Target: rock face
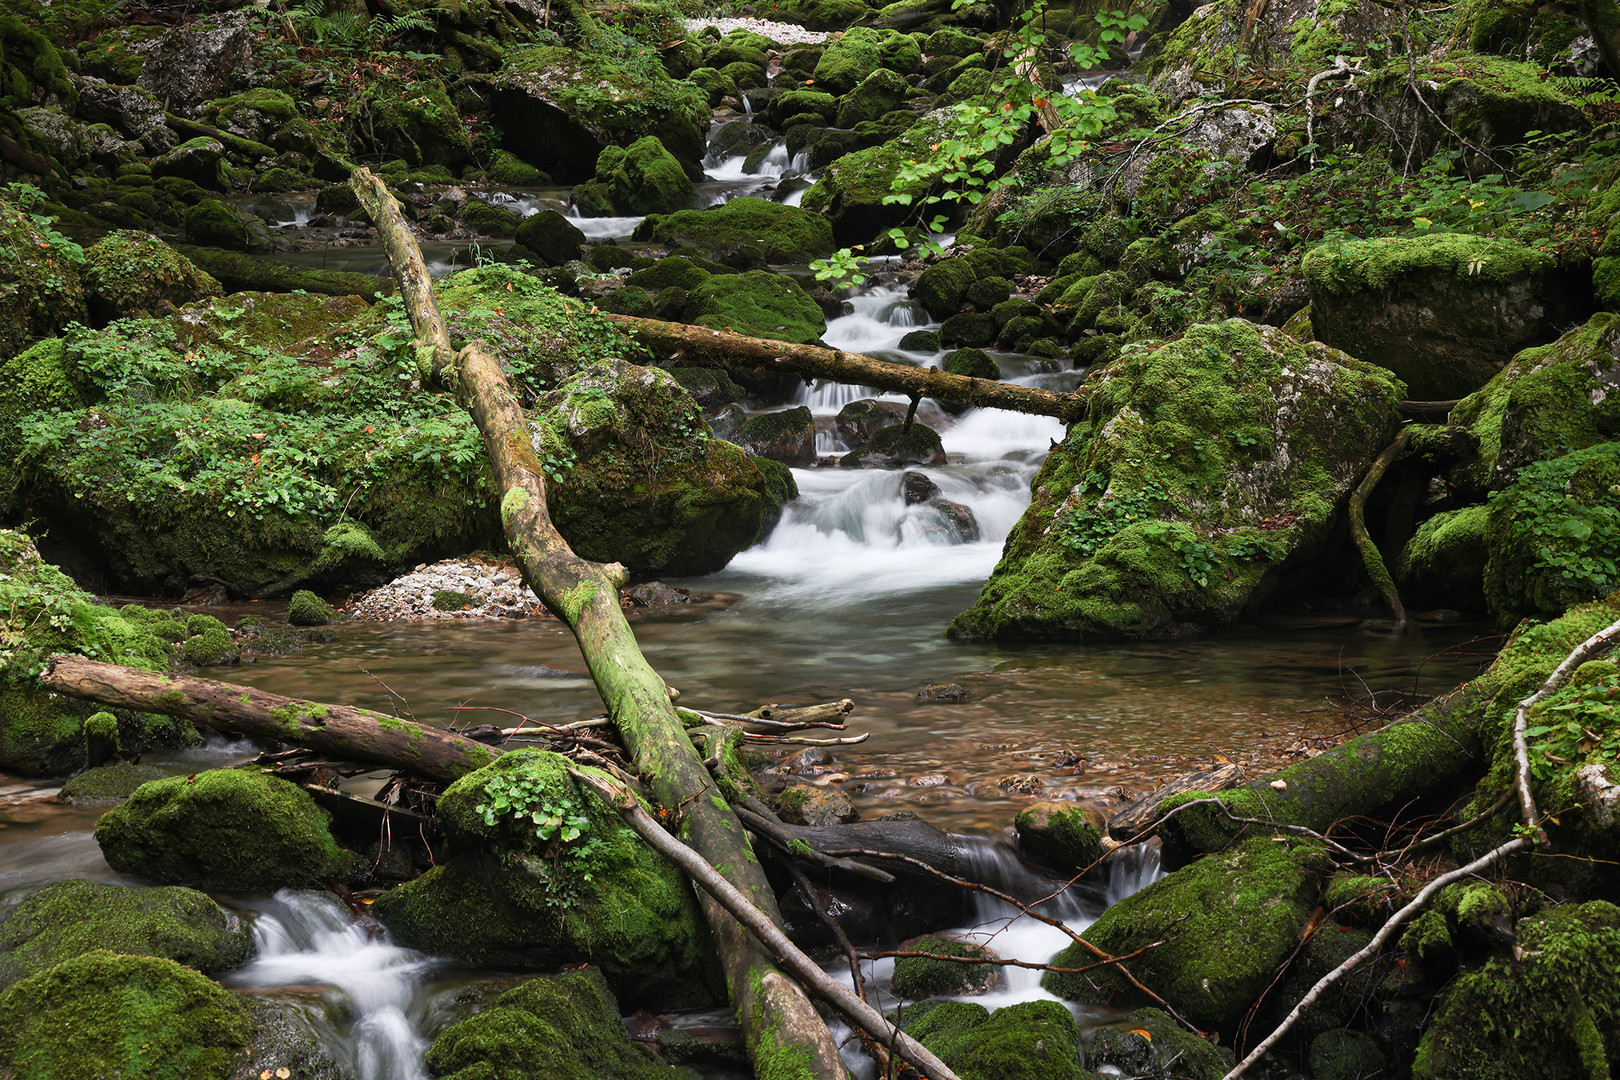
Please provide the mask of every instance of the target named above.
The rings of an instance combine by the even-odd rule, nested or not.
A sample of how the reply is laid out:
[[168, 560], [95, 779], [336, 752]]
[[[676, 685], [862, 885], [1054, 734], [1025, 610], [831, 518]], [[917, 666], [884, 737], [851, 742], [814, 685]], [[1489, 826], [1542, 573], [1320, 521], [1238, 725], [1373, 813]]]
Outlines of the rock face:
[[1457, 233], [1400, 239], [1356, 241], [1325, 245], [1308, 253], [1301, 266], [1311, 286], [1311, 323], [1316, 340], [1341, 348], [1366, 361], [1387, 367], [1406, 382], [1411, 396], [1421, 400], [1451, 399], [1469, 394], [1485, 385], [1522, 348], [1554, 339], [1558, 328], [1589, 312], [1590, 294], [1571, 276], [1558, 273], [1551, 257], [1512, 243]]
[[[401, 943], [444, 956], [527, 968], [581, 962], [598, 963], [625, 1003], [699, 1004], [713, 999], [707, 982], [706, 933], [689, 886], [674, 867], [640, 841], [611, 808], [575, 786], [559, 756], [543, 751], [517, 750], [454, 783], [440, 798], [439, 815], [453, 854], [434, 869], [380, 898], [372, 909]], [[541, 837], [524, 807], [563, 819], [548, 837]]]
[[96, 824], [96, 838], [110, 866], [155, 880], [223, 890], [268, 890], [284, 887], [323, 887], [331, 877], [350, 880], [358, 869], [359, 857], [339, 846], [330, 833], [327, 814], [298, 785], [254, 771], [221, 769], [144, 784], [126, 803], [109, 811]]
[[[1186, 866], [1109, 908], [1082, 936], [1115, 957], [1162, 940], [1167, 942], [1131, 962], [1131, 973], [1200, 1028], [1232, 1031], [1298, 942], [1333, 863], [1319, 844], [1284, 842], [1261, 836]], [[1138, 990], [1107, 968], [1076, 975], [1047, 973], [1042, 986], [1067, 1000], [1131, 1007], [1147, 1003]], [[1058, 954], [1054, 966], [1080, 967], [1092, 953], [1075, 943]]]
[[175, 27], [154, 40], [136, 47], [146, 57], [140, 73], [140, 85], [175, 110], [191, 114], [200, 103], [253, 86], [256, 63], [255, 46], [260, 37], [246, 12], [231, 12]]
[[176, 887], [144, 889], [74, 879], [54, 884], [29, 897], [0, 921], [0, 988], [43, 972], [70, 958], [99, 950], [128, 955], [165, 957], [212, 976], [239, 966], [253, 953], [252, 931], [237, 915], [227, 912], [203, 893]]
[[226, 1080], [238, 1055], [247, 1050], [253, 1026], [247, 1013], [228, 992], [206, 977], [171, 960], [98, 951], [77, 957], [13, 985], [0, 995], [0, 1068], [17, 1077], [121, 1077], [127, 1080]]
[[696, 166], [705, 152], [703, 134], [708, 117], [706, 97], [696, 87], [672, 81], [655, 59], [642, 71], [633, 71], [609, 57], [583, 48], [576, 52], [548, 45], [511, 49], [496, 77], [492, 102], [497, 121], [505, 132], [504, 147], [566, 184], [592, 179], [601, 150], [608, 145], [627, 146], [643, 136], [655, 136], [679, 161]]
[[1262, 601], [1284, 561], [1306, 562], [1322, 548], [1345, 497], [1396, 429], [1402, 388], [1387, 372], [1319, 344], [1304, 344], [1272, 328], [1231, 320], [1193, 327], [1182, 338], [1136, 358], [1120, 359], [1092, 377], [1100, 382], [1089, 398], [1087, 415], [1051, 453], [1032, 483], [1033, 501], [1009, 536], [1001, 559], [975, 606], [952, 622], [950, 632], [959, 638], [1144, 638], [1227, 624]]
[[633, 574], [648, 577], [716, 572], [757, 539], [768, 516], [779, 506], [763, 473], [740, 447], [711, 437], [696, 402], [665, 371], [606, 360], [578, 372], [539, 400], [533, 412], [536, 451], [552, 471], [548, 492], [549, 509], [558, 528], [579, 556], [597, 561], [623, 563]]

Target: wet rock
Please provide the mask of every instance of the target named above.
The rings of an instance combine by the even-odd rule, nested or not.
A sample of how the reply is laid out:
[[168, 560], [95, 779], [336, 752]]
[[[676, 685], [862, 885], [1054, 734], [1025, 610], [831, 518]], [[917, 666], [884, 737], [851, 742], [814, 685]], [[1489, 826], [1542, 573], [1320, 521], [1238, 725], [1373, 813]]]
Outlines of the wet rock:
[[327, 815], [301, 787], [252, 770], [218, 769], [146, 783], [125, 803], [107, 812], [96, 824], [95, 837], [111, 867], [155, 880], [223, 890], [267, 890], [283, 887], [325, 887], [329, 879], [350, 880], [360, 868], [358, 856], [342, 848], [331, 835]]
[[124, 801], [146, 782], [165, 778], [170, 774], [153, 766], [137, 765], [123, 761], [91, 768], [75, 776], [63, 784], [59, 797], [63, 802], [75, 805], [115, 804]]
[[1560, 328], [1590, 311], [1590, 294], [1574, 279], [1558, 271], [1552, 256], [1506, 241], [1455, 233], [1322, 245], [1306, 255], [1301, 267], [1311, 287], [1311, 324], [1316, 340], [1348, 350], [1356, 358], [1385, 366], [1407, 383], [1409, 397], [1421, 400], [1452, 399], [1482, 388], [1521, 348], [1555, 339]]
[[681, 313], [682, 321], [697, 325], [726, 330], [754, 337], [805, 344], [818, 344], [827, 325], [821, 309], [792, 278], [755, 268], [744, 273], [711, 276], [691, 289]]
[[734, 1028], [700, 1027], [669, 1027], [656, 1032], [655, 1043], [660, 1056], [673, 1065], [706, 1065], [712, 1068], [716, 1067], [749, 1068], [749, 1059], [739, 1032]]
[[800, 784], [787, 787], [776, 797], [776, 808], [782, 820], [791, 824], [809, 826], [823, 826], [859, 821], [859, 814], [848, 797], [842, 790], [832, 787], [816, 787]]
[[654, 581], [632, 587], [624, 594], [633, 607], [666, 610], [692, 603], [695, 597], [689, 590], [668, 586], [661, 582]]
[[293, 595], [290, 604], [287, 619], [291, 625], [304, 627], [321, 626], [333, 622], [336, 618], [336, 611], [331, 605], [309, 590], [297, 590]]
[[584, 214], [595, 216], [662, 214], [687, 209], [695, 198], [695, 190], [682, 165], [655, 137], [647, 136], [624, 148], [610, 146], [603, 148], [596, 162], [594, 179], [575, 188], [571, 198]]
[[942, 491], [932, 480], [922, 473], [908, 470], [901, 476], [901, 486], [904, 503], [909, 506], [926, 503], [940, 496]]
[[[1106, 1066], [1117, 1074], [1149, 1080], [1167, 1080], [1185, 1078], [1193, 1080], [1219, 1080], [1236, 1064], [1232, 1051], [1186, 1031], [1167, 1014], [1155, 1007], [1137, 1010], [1092, 1031], [1086, 1053], [1087, 1066], [1102, 1072]], [[1370, 1073], [1364, 1080], [1372, 1080]]]
[[814, 419], [808, 407], [801, 406], [787, 410], [750, 416], [730, 439], [751, 454], [772, 459], [789, 465], [802, 466], [814, 464], [816, 460]]
[[902, 468], [907, 465], [939, 466], [946, 464], [947, 459], [940, 437], [934, 429], [914, 420], [910, 425], [896, 424], [880, 428], [839, 461], [841, 467], [888, 468]]
[[868, 399], [862, 399], [843, 406], [834, 421], [835, 430], [839, 438], [846, 446], [853, 447], [861, 445], [870, 440], [875, 432], [883, 427], [903, 422], [908, 410], [905, 404]]
[[941, 337], [937, 331], [929, 330], [915, 330], [909, 332], [900, 339], [899, 348], [904, 351], [933, 353], [939, 351], [942, 347]]
[[972, 694], [964, 687], [955, 683], [938, 683], [927, 685], [915, 693], [914, 698], [917, 702], [935, 703], [958, 703], [970, 700]]
[[253, 1022], [252, 1045], [231, 1074], [231, 1080], [262, 1080], [262, 1074], [268, 1072], [274, 1077], [278, 1069], [286, 1069], [299, 1080], [352, 1080], [351, 1076], [322, 1045], [304, 1011], [297, 1004], [243, 994], [241, 1000]]
[[204, 199], [186, 211], [184, 224], [187, 240], [195, 244], [248, 252], [262, 252], [272, 250], [279, 245], [262, 220], [246, 211], [217, 199]]
[[929, 505], [941, 529], [949, 538], [952, 543], [964, 544], [977, 542], [981, 537], [981, 530], [973, 511], [967, 505], [944, 499], [936, 499]]
[[72, 878], [49, 886], [29, 897], [0, 920], [0, 988], [45, 971], [70, 958], [99, 950], [131, 955], [166, 957], [209, 975], [217, 975], [243, 964], [254, 951], [251, 927], [202, 893], [186, 888], [133, 888]]
[[1025, 808], [1018, 813], [1014, 821], [1018, 834], [1020, 848], [1030, 856], [1057, 869], [1080, 870], [1094, 866], [1102, 856], [1101, 834], [1108, 824], [1100, 813], [1070, 803], [1058, 802], [1039, 802]]
[[1079, 1028], [1072, 1014], [1060, 1003], [1049, 1001], [1028, 1001], [991, 1011], [976, 1003], [953, 1001], [930, 1001], [904, 1007], [894, 1017], [906, 1032], [930, 1049], [963, 1080], [1086, 1080], [1091, 1075], [1080, 1067]]
[[191, 1080], [228, 1080], [235, 1060], [251, 1045], [252, 1021], [240, 1004], [214, 981], [172, 960], [99, 951], [81, 955], [13, 985], [0, 994], [0, 1069], [18, 1077], [118, 1076], [130, 1080], [163, 1080], [171, 1076]]
[[[902, 997], [912, 999], [948, 996], [968, 996], [990, 992], [1002, 982], [1000, 968], [990, 963], [969, 963], [925, 957], [902, 957], [895, 960], [891, 988]], [[902, 943], [901, 950], [930, 953], [940, 956], [993, 960], [999, 958], [996, 953], [979, 944], [938, 936], [925, 936]]]
[[811, 770], [831, 766], [836, 763], [835, 755], [826, 747], [810, 747], [790, 755], [782, 761], [782, 767], [793, 770]]

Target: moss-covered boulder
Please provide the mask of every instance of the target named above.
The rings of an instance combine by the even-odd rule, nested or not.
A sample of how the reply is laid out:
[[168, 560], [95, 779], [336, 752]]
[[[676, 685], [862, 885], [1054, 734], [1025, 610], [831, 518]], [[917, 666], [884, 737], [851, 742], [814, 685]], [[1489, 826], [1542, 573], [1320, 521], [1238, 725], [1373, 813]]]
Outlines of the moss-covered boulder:
[[1059, 869], [1083, 870], [1091, 867], [1102, 858], [1101, 835], [1106, 823], [1099, 814], [1070, 803], [1048, 801], [1036, 803], [1019, 811], [1014, 820], [1021, 850], [1033, 858]]
[[537, 257], [543, 264], [556, 266], [579, 258], [585, 241], [584, 233], [563, 215], [555, 210], [544, 210], [523, 220], [516, 230], [515, 239], [518, 246]]
[[909, 999], [920, 999], [941, 996], [962, 996], [986, 992], [999, 982], [999, 971], [995, 964], [969, 961], [995, 959], [995, 955], [982, 945], [938, 936], [925, 936], [908, 943], [904, 950], [933, 955], [899, 957], [895, 963], [891, 985], [896, 994]]
[[[1131, 962], [1131, 973], [1194, 1024], [1206, 1029], [1233, 1030], [1294, 949], [1333, 865], [1321, 844], [1258, 837], [1189, 864], [1111, 907], [1081, 936], [1110, 955], [1120, 956], [1163, 941]], [[1148, 1003], [1141, 993], [1111, 969], [1101, 968], [1082, 974], [1048, 973], [1042, 986], [1068, 1000], [1130, 1008]], [[1093, 954], [1076, 943], [1057, 955], [1054, 966], [1081, 967]]]
[[1392, 571], [1406, 603], [1481, 612], [1485, 608], [1484, 573], [1490, 551], [1487, 540], [1488, 508], [1482, 504], [1458, 510], [1441, 512], [1422, 523], [1403, 549]]
[[1427, 400], [1456, 398], [1484, 387], [1519, 349], [1554, 339], [1560, 327], [1590, 310], [1574, 280], [1558, 271], [1552, 256], [1513, 243], [1458, 233], [1334, 243], [1314, 248], [1301, 265], [1311, 289], [1311, 323], [1315, 339], [1387, 368], [1406, 382], [1411, 396]]
[[1305, 562], [1321, 551], [1345, 498], [1397, 427], [1402, 386], [1385, 371], [1322, 345], [1301, 343], [1275, 329], [1233, 320], [1194, 327], [1173, 343], [1115, 362], [1093, 376], [1099, 388], [1088, 398], [1087, 415], [1051, 453], [1032, 483], [1032, 502], [1010, 534], [1000, 561], [975, 606], [952, 622], [950, 633], [965, 638], [1061, 638], [1144, 637], [1228, 624], [1263, 601], [1283, 564]]
[[1523, 350], [1485, 386], [1458, 403], [1451, 416], [1452, 423], [1467, 426], [1479, 442], [1479, 458], [1453, 471], [1452, 480], [1473, 496], [1507, 486], [1526, 465], [1620, 438], [1620, 342], [1620, 314], [1601, 312], [1550, 344]]
[[19, 1078], [121, 1077], [125, 1080], [227, 1080], [237, 1059], [249, 1046], [253, 1026], [245, 1009], [217, 983], [172, 960], [99, 951], [79, 956], [13, 985], [0, 994], [0, 1068]]
[[933, 1052], [963, 1080], [1091, 1080], [1095, 1076], [1080, 1066], [1079, 1029], [1071, 1012], [1056, 1001], [1029, 1001], [990, 1011], [978, 1003], [943, 1001], [907, 1006], [895, 1017], [902, 1029]]
[[604, 146], [596, 162], [594, 179], [575, 188], [572, 197], [575, 204], [588, 214], [612, 215], [667, 214], [688, 208], [694, 200], [695, 190], [682, 164], [654, 136], [646, 136], [625, 147]]
[[432, 78], [407, 81], [390, 75], [367, 79], [351, 114], [350, 140], [365, 152], [401, 159], [411, 166], [454, 166], [470, 159], [472, 142], [459, 113], [442, 83]]
[[803, 466], [814, 464], [816, 459], [814, 419], [808, 407], [802, 406], [776, 412], [759, 414], [748, 418], [728, 440], [741, 446], [752, 455], [772, 459], [788, 465]]
[[839, 461], [840, 467], [896, 469], [914, 465], [937, 466], [945, 464], [947, 459], [940, 436], [934, 429], [914, 419], [911, 424], [900, 423], [878, 428], [863, 442], [856, 446]]
[[150, 781], [163, 779], [169, 774], [154, 766], [133, 764], [119, 761], [108, 764], [96, 766], [74, 776], [64, 783], [58, 797], [64, 802], [75, 805], [110, 805], [124, 801], [142, 785]]
[[1001, 371], [999, 366], [988, 354], [977, 348], [961, 348], [947, 354], [943, 359], [942, 369], [948, 373], [974, 378], [996, 380], [1001, 379]]
[[25, 209], [0, 200], [0, 360], [21, 353], [31, 342], [55, 333], [67, 324], [86, 318], [85, 300], [77, 269], [78, 247], [54, 231], [47, 232]]
[[999, 252], [983, 247], [964, 247], [926, 268], [917, 278], [912, 288], [912, 294], [933, 317], [940, 319], [950, 318], [965, 303], [968, 290], [978, 281], [1002, 275], [1004, 264]]
[[447, 1027], [436, 1038], [425, 1059], [435, 1075], [448, 1080], [522, 1080], [541, 1075], [558, 1080], [673, 1080], [689, 1074], [658, 1062], [630, 1041], [620, 1020], [619, 1005], [598, 969], [589, 968], [561, 975], [533, 978], [492, 999], [475, 1015]]
[[574, 784], [564, 759], [547, 751], [514, 750], [448, 787], [439, 802], [440, 822], [452, 847], [452, 858], [378, 900], [372, 909], [401, 943], [444, 956], [532, 968], [584, 961], [600, 965], [617, 993], [629, 1003], [693, 1004], [711, 1000], [707, 935], [690, 889], [678, 870], [637, 838], [611, 806]]
[[592, 179], [601, 150], [608, 145], [626, 146], [652, 135], [681, 163], [696, 166], [704, 154], [704, 134], [708, 118], [707, 94], [693, 84], [673, 81], [651, 52], [618, 34], [612, 40], [572, 50], [554, 46], [527, 46], [509, 50], [495, 78], [492, 108], [505, 137], [503, 147], [566, 184]]
[[647, 577], [715, 572], [756, 541], [764, 521], [775, 509], [766, 493], [766, 478], [741, 448], [713, 437], [696, 403], [667, 372], [606, 360], [576, 373], [536, 403], [536, 449], [551, 471], [547, 502], [554, 522], [576, 552], [590, 560], [622, 563], [635, 575]]
[[308, 590], [299, 590], [294, 593], [289, 606], [287, 621], [295, 626], [321, 626], [333, 622], [338, 616], [333, 606], [314, 593]]
[[200, 892], [180, 887], [138, 888], [74, 879], [48, 886], [13, 908], [0, 924], [0, 988], [38, 974], [72, 957], [100, 950], [129, 955], [164, 957], [213, 976], [242, 964], [253, 951], [253, 936], [247, 924]]
[[1085, 1055], [1088, 1066], [1126, 1076], [1172, 1080], [1220, 1080], [1236, 1063], [1231, 1050], [1188, 1032], [1161, 1009], [1144, 1007], [1090, 1031]]
[[[903, 225], [915, 214], [913, 207], [885, 201], [897, 191], [893, 184], [904, 163], [926, 157], [930, 146], [938, 143], [954, 130], [954, 112], [938, 109], [921, 118], [903, 134], [829, 163], [820, 179], [805, 192], [800, 206], [825, 217], [839, 246], [861, 244], [892, 227]], [[928, 181], [914, 180], [901, 185], [898, 192], [919, 199], [933, 189]]]
[[359, 858], [336, 843], [329, 828], [328, 815], [296, 784], [249, 769], [216, 769], [144, 784], [128, 801], [99, 818], [94, 833], [109, 866], [154, 880], [222, 890], [268, 890], [285, 887], [324, 887], [330, 878], [351, 879], [358, 869]]
[[712, 275], [690, 290], [681, 314], [682, 321], [697, 325], [726, 330], [749, 336], [803, 344], [819, 344], [827, 325], [821, 307], [790, 277], [761, 270], [751, 270], [743, 275]]
[[1412, 1069], [1414, 1080], [1499, 1080], [1531, 1074], [1561, 1080], [1579, 1080], [1608, 1074], [1608, 1062], [1620, 1060], [1620, 909], [1603, 900], [1585, 904], [1555, 907], [1516, 924], [1516, 948], [1460, 975], [1442, 994], [1424, 1031]]
[[871, 72], [839, 99], [835, 121], [839, 128], [852, 128], [864, 121], [875, 121], [886, 114], [899, 108], [915, 92], [901, 75], [883, 67]]
[[91, 315], [101, 323], [140, 313], [155, 313], [165, 304], [177, 307], [223, 293], [219, 282], [149, 232], [119, 231], [108, 235], [87, 250], [82, 278]]
[[832, 254], [834, 247], [832, 228], [820, 216], [806, 210], [747, 195], [705, 210], [652, 216], [635, 228], [635, 240], [695, 247], [714, 254], [741, 244], [757, 245], [768, 262], [801, 264]]
[[262, 221], [246, 211], [217, 199], [210, 198], [201, 200], [186, 211], [184, 218], [185, 237], [191, 244], [247, 252], [259, 252], [271, 250], [276, 244]]

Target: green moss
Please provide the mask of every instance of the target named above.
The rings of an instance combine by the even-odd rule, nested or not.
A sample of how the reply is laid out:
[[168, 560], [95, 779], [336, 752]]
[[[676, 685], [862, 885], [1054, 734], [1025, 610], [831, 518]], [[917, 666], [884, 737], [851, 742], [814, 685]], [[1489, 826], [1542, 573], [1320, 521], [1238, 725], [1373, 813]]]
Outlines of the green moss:
[[[906, 224], [915, 212], [911, 207], [885, 201], [897, 191], [892, 185], [904, 162], [923, 158], [931, 147], [952, 130], [950, 114], [936, 112], [919, 120], [912, 128], [884, 143], [842, 157], [828, 165], [820, 179], [806, 191], [801, 201], [802, 208], [825, 216], [830, 221], [837, 244], [846, 246], [870, 241], [872, 237], [892, 227]], [[920, 199], [933, 189], [928, 181], [916, 180], [901, 184], [899, 192]]]
[[426, 1058], [435, 1074], [448, 1080], [521, 1080], [540, 1075], [565, 1080], [655, 1080], [677, 1076], [676, 1070], [657, 1063], [630, 1041], [620, 1021], [619, 1006], [598, 970], [587, 970], [531, 979], [491, 1000], [475, 1015], [451, 1025], [437, 1036]]
[[1099, 1070], [1104, 1066], [1112, 1066], [1119, 1074], [1136, 1077], [1165, 1075], [1202, 1080], [1219, 1080], [1236, 1064], [1232, 1051], [1186, 1031], [1163, 1011], [1156, 1008], [1143, 1008], [1127, 1014], [1091, 1032], [1085, 1056], [1088, 1067]]
[[214, 982], [172, 960], [91, 952], [15, 984], [0, 994], [0, 1065], [19, 1077], [121, 1077], [127, 1080], [227, 1080], [236, 1058], [249, 1047], [253, 1025], [242, 1005]]
[[121, 761], [92, 768], [73, 777], [63, 784], [60, 794], [62, 801], [78, 805], [122, 802], [144, 783], [165, 778], [169, 774], [153, 766], [132, 764]]
[[84, 296], [76, 265], [82, 256], [78, 248], [53, 231], [48, 232], [21, 208], [0, 200], [0, 359], [10, 358], [23, 351], [31, 343], [87, 316]]
[[449, 612], [463, 610], [472, 606], [473, 602], [472, 597], [465, 593], [441, 589], [434, 592], [431, 605], [437, 610]]
[[898, 1016], [904, 1030], [940, 1057], [963, 1080], [1083, 1080], [1089, 1075], [1080, 1066], [1078, 1027], [1073, 1016], [1061, 1004], [1050, 1001], [1023, 1002], [990, 1012], [976, 1003], [946, 1001], [904, 1008]]
[[878, 429], [865, 441], [840, 460], [840, 465], [846, 467], [897, 468], [912, 464], [931, 465], [944, 464], [945, 455], [941, 439], [934, 429], [923, 423], [914, 421], [908, 428], [903, 424], [892, 424]]
[[334, 875], [343, 881], [353, 874], [358, 859], [338, 845], [328, 828], [328, 817], [298, 785], [251, 770], [217, 769], [145, 784], [124, 804], [109, 811], [96, 823], [96, 838], [110, 866], [155, 880], [228, 890], [266, 890], [282, 887], [322, 887]]
[[495, 206], [481, 199], [469, 198], [457, 216], [457, 224], [462, 228], [480, 235], [496, 237], [513, 236], [518, 230], [521, 220], [518, 214], [509, 208]]
[[1427, 236], [1347, 241], [1322, 245], [1307, 253], [1300, 267], [1314, 289], [1341, 296], [1363, 291], [1384, 292], [1408, 275], [1446, 275], [1500, 285], [1551, 270], [1554, 264], [1552, 257], [1511, 242], [1462, 233], [1440, 233]]
[[353, 111], [352, 137], [369, 151], [404, 160], [412, 167], [427, 165], [456, 165], [471, 158], [471, 140], [459, 114], [444, 87], [436, 78], [409, 82], [388, 75], [367, 80]]
[[298, 590], [293, 595], [289, 608], [287, 621], [296, 626], [318, 626], [328, 624], [336, 620], [337, 614], [333, 606], [309, 590]]
[[1484, 609], [1484, 572], [1489, 549], [1487, 542], [1488, 509], [1483, 504], [1458, 510], [1442, 512], [1424, 522], [1403, 549], [1395, 570], [1395, 575], [1407, 602], [1474, 610]]
[[962, 348], [949, 353], [943, 358], [942, 369], [948, 373], [976, 378], [997, 380], [1001, 379], [1001, 370], [994, 360], [981, 350], [972, 348]]
[[826, 328], [825, 318], [820, 308], [791, 277], [754, 269], [742, 275], [712, 276], [691, 289], [683, 314], [684, 320], [695, 325], [728, 330], [749, 336], [806, 344], [817, 344]]
[[209, 246], [182, 245], [177, 249], [201, 270], [213, 277], [228, 291], [303, 292], [319, 295], [339, 297], [357, 296], [369, 301], [389, 291], [388, 283], [371, 274], [311, 269], [271, 262], [242, 253]]
[[130, 955], [165, 957], [212, 976], [240, 965], [252, 953], [253, 941], [250, 927], [200, 892], [178, 887], [143, 889], [75, 879], [48, 886], [14, 907], [0, 924], [0, 987], [37, 975], [72, 957], [99, 950]]
[[106, 321], [142, 312], [156, 312], [164, 302], [178, 307], [204, 297], [221, 295], [220, 284], [165, 243], [148, 233], [120, 231], [108, 235], [87, 250], [83, 277], [91, 313], [99, 320]]
[[[965, 963], [921, 957], [903, 957], [896, 960], [893, 973], [892, 984], [895, 994], [912, 999], [970, 994], [981, 991], [994, 982], [997, 974], [995, 966], [983, 963]], [[986, 957], [991, 955], [983, 946], [936, 936], [924, 936], [910, 945], [910, 950], [946, 956], [968, 958]]]
[[981, 278], [999, 277], [1002, 270], [1001, 258], [995, 252], [987, 249], [976, 249], [948, 259], [943, 259], [926, 269], [919, 275], [914, 287], [917, 300], [935, 317], [943, 319], [955, 314], [965, 300], [968, 289]]
[[1102, 858], [1101, 836], [1097, 822], [1078, 806], [1044, 802], [1022, 809], [1014, 819], [1021, 849], [1034, 857], [1056, 868], [1080, 870], [1092, 867]]
[[1557, 907], [1518, 923], [1515, 955], [1492, 957], [1476, 969], [1465, 972], [1444, 991], [1422, 1037], [1412, 1069], [1415, 1080], [1470, 1077], [1485, 1080], [1528, 1075], [1575, 1078], [1607, 1075], [1609, 1063], [1620, 1057], [1620, 908], [1597, 900], [1585, 905]]
[[240, 657], [228, 632], [222, 628], [210, 628], [201, 633], [188, 637], [182, 645], [182, 656], [189, 663], [202, 667], [233, 663]]
[[670, 245], [689, 245], [713, 251], [744, 243], [757, 244], [769, 262], [802, 264], [832, 254], [834, 247], [832, 227], [816, 213], [754, 197], [740, 197], [704, 211], [691, 210], [652, 216], [635, 228], [634, 239]]
[[[1321, 845], [1263, 838], [1250, 839], [1223, 853], [1199, 859], [1109, 908], [1082, 936], [1111, 955], [1124, 955], [1163, 940], [1129, 965], [1132, 974], [1200, 1028], [1229, 1030], [1235, 1026], [1293, 949], [1317, 901], [1322, 881], [1333, 865]], [[1042, 986], [1065, 999], [1124, 1007], [1146, 1004], [1139, 990], [1105, 967], [1079, 975], [1046, 974]], [[1076, 943], [1057, 955], [1055, 966], [1082, 967], [1094, 955]]]
[[671, 256], [658, 260], [654, 265], [635, 271], [626, 277], [626, 284], [656, 291], [672, 287], [688, 290], [692, 290], [704, 282], [716, 271], [699, 265], [685, 256]]

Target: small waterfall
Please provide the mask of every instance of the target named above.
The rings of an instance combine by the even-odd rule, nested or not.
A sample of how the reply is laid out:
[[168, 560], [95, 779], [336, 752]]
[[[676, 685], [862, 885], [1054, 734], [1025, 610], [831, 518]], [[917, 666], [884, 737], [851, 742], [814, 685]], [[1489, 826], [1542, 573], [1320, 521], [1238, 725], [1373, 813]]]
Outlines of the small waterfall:
[[225, 978], [228, 985], [256, 989], [316, 985], [322, 988], [325, 1010], [308, 1018], [322, 1042], [360, 1080], [427, 1080], [423, 1057], [427, 1044], [412, 1019], [420, 1010], [417, 991], [420, 977], [432, 963], [420, 954], [391, 944], [379, 927], [369, 934], [335, 898], [322, 894], [281, 890], [253, 924], [258, 953], [253, 961]]
[[628, 239], [640, 223], [645, 220], [645, 215], [633, 216], [588, 217], [581, 214], [577, 207], [570, 207], [567, 215], [575, 226], [591, 241], [599, 241], [613, 239]]

